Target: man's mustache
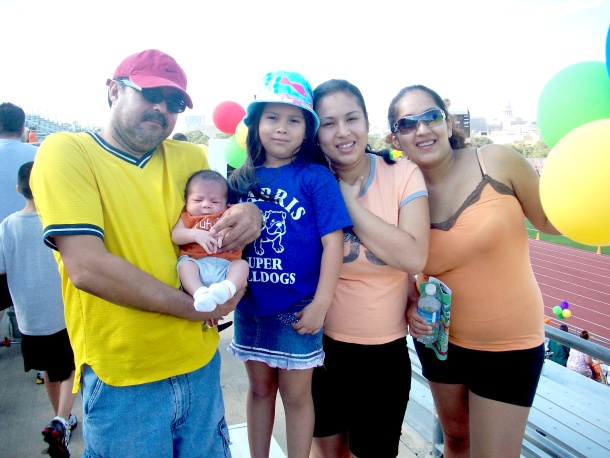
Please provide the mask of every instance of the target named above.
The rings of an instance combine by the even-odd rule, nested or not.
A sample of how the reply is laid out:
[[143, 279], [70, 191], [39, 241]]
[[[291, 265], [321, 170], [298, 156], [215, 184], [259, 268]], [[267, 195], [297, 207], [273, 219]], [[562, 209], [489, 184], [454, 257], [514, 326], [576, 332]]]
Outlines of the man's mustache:
[[147, 121], [151, 120], [156, 121], [160, 123], [164, 129], [167, 127], [167, 121], [164, 116], [160, 113], [156, 112], [146, 112], [142, 117], [142, 121]]

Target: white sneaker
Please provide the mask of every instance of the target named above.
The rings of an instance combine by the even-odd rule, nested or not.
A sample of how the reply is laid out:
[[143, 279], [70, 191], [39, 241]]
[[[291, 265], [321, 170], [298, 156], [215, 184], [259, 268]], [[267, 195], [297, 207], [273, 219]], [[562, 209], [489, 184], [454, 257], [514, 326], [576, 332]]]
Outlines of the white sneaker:
[[77, 428], [78, 422], [77, 417], [72, 413], [70, 413], [67, 423], [69, 428], [71, 431]]

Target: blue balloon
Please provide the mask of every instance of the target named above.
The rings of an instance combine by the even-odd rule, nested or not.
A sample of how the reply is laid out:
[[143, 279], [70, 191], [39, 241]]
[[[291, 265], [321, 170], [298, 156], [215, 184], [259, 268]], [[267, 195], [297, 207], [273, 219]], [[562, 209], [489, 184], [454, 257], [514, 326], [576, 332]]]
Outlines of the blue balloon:
[[606, 43], [606, 65], [609, 77], [610, 77], [610, 26], [609, 26]]

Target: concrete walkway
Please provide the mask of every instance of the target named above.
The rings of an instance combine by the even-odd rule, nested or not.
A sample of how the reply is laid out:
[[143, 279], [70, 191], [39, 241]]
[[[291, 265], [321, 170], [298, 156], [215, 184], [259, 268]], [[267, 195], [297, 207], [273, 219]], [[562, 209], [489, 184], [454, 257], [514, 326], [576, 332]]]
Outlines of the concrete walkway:
[[[14, 344], [10, 347], [0, 347], [0, 457], [21, 458], [30, 458], [40, 456], [46, 448], [41, 432], [54, 416], [44, 385], [36, 385], [36, 371], [24, 372], [20, 345]], [[233, 326], [222, 332], [219, 347], [222, 359], [221, 381], [225, 400], [227, 424], [235, 426], [246, 423], [246, 398], [248, 381], [243, 362], [227, 353], [226, 348], [232, 338]], [[403, 434], [399, 458], [421, 457], [429, 454], [429, 444], [407, 425], [403, 423]], [[273, 435], [285, 455], [286, 452], [285, 416], [279, 395], [276, 407], [276, 417]], [[82, 429], [79, 425], [73, 433], [70, 446], [72, 456], [81, 457], [83, 450]], [[247, 446], [236, 435], [234, 447], [239, 448], [239, 453], [233, 452], [234, 457], [249, 457]], [[82, 416], [82, 401], [78, 395], [73, 410], [80, 422]], [[0, 323], [0, 341], [8, 333], [5, 313]]]

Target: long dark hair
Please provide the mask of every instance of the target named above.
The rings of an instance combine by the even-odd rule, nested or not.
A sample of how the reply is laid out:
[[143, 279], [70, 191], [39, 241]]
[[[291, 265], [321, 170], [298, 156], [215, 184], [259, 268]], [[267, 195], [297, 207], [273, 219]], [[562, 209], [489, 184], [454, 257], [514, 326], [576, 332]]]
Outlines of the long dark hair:
[[[431, 96], [438, 108], [439, 108], [444, 112], [447, 119], [451, 116], [445, 103], [438, 93], [427, 87], [422, 85], [413, 85], [402, 88], [392, 100], [388, 109], [388, 123], [391, 131], [397, 119], [396, 105], [401, 98], [407, 93], [418, 90], [425, 92]], [[449, 138], [450, 145], [453, 150], [460, 149], [470, 146], [467, 142], [465, 133], [454, 123], [452, 123], [452, 134]]]
[[[317, 86], [314, 91], [314, 109], [317, 113], [317, 108], [320, 102], [326, 97], [334, 94], [343, 92], [354, 97], [357, 103], [363, 111], [367, 126], [369, 123], [368, 114], [363, 96], [360, 90], [353, 84], [346, 80], [340, 79], [331, 79]], [[380, 155], [386, 163], [392, 164], [396, 162], [391, 158], [389, 149], [385, 149], [380, 151], [373, 151], [368, 143], [365, 149], [365, 153]]]
[[[247, 155], [246, 159], [243, 165], [232, 172], [229, 178], [229, 184], [233, 191], [239, 196], [244, 196], [251, 192], [257, 197], [269, 200], [269, 197], [262, 194], [260, 185], [256, 176], [256, 168], [263, 166], [266, 158], [266, 152], [262, 144], [259, 134], [258, 128], [262, 115], [263, 110], [266, 103], [258, 103], [252, 112], [246, 141]], [[327, 166], [327, 162], [325, 156], [317, 145], [315, 139], [315, 125], [313, 116], [309, 111], [302, 109], [306, 125], [305, 138], [299, 150], [293, 159], [294, 163], [298, 165], [319, 164]]]

